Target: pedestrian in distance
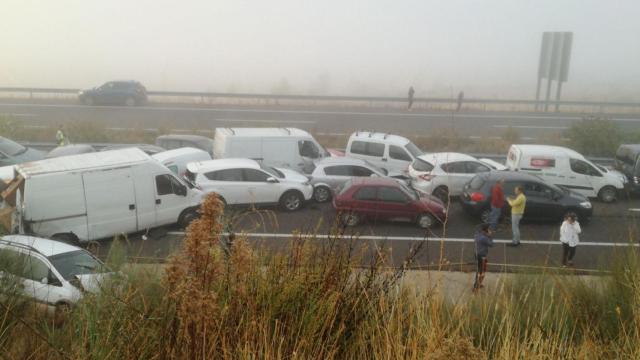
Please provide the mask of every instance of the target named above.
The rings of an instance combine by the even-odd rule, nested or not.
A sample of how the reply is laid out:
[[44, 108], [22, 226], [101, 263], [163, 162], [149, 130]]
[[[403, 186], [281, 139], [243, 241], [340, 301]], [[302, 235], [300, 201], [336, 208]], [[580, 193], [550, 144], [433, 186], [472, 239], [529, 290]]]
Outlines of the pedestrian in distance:
[[526, 202], [526, 198], [524, 194], [521, 186], [516, 186], [514, 191], [516, 196], [515, 197], [508, 197], [507, 200], [511, 208], [512, 232], [513, 236], [512, 239], [512, 243], [508, 244], [508, 246], [516, 247], [520, 245], [520, 233], [519, 224], [524, 214], [525, 210]]
[[408, 91], [408, 105], [407, 110], [410, 111], [412, 110], [412, 106], [414, 99], [414, 94], [415, 92], [413, 86], [410, 86], [409, 90]]
[[565, 218], [560, 228], [560, 240], [563, 246], [562, 263], [563, 267], [569, 266], [573, 266], [573, 259], [575, 255], [577, 246], [579, 242], [579, 234], [581, 233], [581, 229], [576, 213], [568, 213]]
[[458, 95], [457, 101], [457, 105], [456, 112], [459, 112], [461, 108], [463, 102], [464, 96], [464, 92], [462, 91], [460, 91]]
[[474, 237], [477, 268], [475, 280], [473, 287], [473, 291], [475, 292], [483, 287], [482, 283], [484, 279], [488, 263], [488, 256], [489, 248], [494, 246], [492, 235], [493, 234], [488, 223], [482, 223], [480, 226]]
[[58, 129], [56, 133], [56, 141], [58, 145], [59, 146], [63, 146], [67, 144], [66, 136], [65, 135], [63, 131], [63, 125], [61, 124]]
[[499, 179], [494, 185], [491, 191], [491, 210], [489, 218], [489, 222], [491, 231], [494, 232], [496, 231], [499, 220], [502, 213], [502, 209], [504, 206], [505, 197], [504, 199], [503, 187], [504, 179]]

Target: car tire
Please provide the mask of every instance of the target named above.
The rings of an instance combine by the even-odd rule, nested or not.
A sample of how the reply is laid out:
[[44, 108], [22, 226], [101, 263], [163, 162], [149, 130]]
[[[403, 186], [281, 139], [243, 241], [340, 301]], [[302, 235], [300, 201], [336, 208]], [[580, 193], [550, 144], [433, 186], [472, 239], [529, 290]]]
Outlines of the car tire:
[[302, 207], [304, 200], [303, 196], [297, 191], [286, 191], [281, 197], [279, 202], [282, 209], [288, 212], [292, 212], [298, 210]]
[[200, 217], [200, 215], [197, 210], [198, 209], [191, 208], [193, 209], [188, 209], [183, 212], [180, 217], [178, 221], [179, 226], [183, 228], [187, 228], [189, 224]]
[[319, 203], [323, 203], [328, 201], [331, 200], [332, 195], [331, 191], [328, 187], [324, 186], [319, 186], [314, 189], [314, 193], [313, 196], [315, 201]]
[[424, 229], [428, 229], [433, 227], [435, 225], [437, 220], [436, 220], [434, 216], [430, 214], [423, 214], [419, 216], [418, 217], [417, 222], [418, 226]]
[[89, 96], [87, 96], [83, 98], [82, 103], [85, 105], [90, 106], [94, 105], [95, 101], [94, 101], [93, 97]]
[[360, 217], [358, 214], [354, 213], [345, 213], [340, 216], [340, 221], [343, 225], [351, 227], [358, 225], [360, 222]]
[[79, 246], [79, 240], [75, 234], [71, 233], [59, 233], [52, 236], [51, 235], [51, 239], [62, 242], [72, 245], [77, 246]]
[[439, 199], [446, 205], [449, 201], [449, 192], [446, 186], [439, 186], [434, 190], [432, 194]]
[[491, 215], [491, 209], [485, 209], [481, 211], [480, 215], [480, 219], [482, 223], [490, 223]]
[[617, 197], [617, 191], [614, 187], [610, 186], [605, 186], [599, 191], [598, 196], [598, 197], [602, 202], [607, 203], [611, 203], [616, 201]]
[[136, 98], [131, 97], [127, 97], [125, 100], [125, 105], [131, 107], [136, 105], [137, 103], [135, 99]]

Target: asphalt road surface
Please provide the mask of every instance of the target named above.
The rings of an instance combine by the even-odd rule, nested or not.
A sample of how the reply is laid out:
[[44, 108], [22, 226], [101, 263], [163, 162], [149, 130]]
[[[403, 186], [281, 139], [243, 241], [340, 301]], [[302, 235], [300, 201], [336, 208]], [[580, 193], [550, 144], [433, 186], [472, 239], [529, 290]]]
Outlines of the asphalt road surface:
[[[537, 139], [546, 135], [559, 133], [587, 115], [598, 114], [498, 112], [472, 112], [430, 111], [418, 110], [410, 112], [396, 108], [352, 107], [339, 107], [333, 106], [309, 107], [221, 105], [216, 106], [177, 104], [153, 104], [137, 107], [107, 106], [86, 106], [67, 101], [45, 101], [31, 102], [23, 100], [5, 99], [0, 101], [0, 115], [12, 116], [31, 125], [48, 125], [68, 121], [98, 121], [116, 128], [130, 128], [190, 130], [211, 130], [217, 127], [268, 126], [295, 127], [327, 134], [344, 134], [359, 130], [372, 130], [396, 133], [428, 135], [431, 130], [445, 128], [454, 128], [463, 136], [477, 137], [498, 136], [509, 126], [517, 130], [524, 139]], [[640, 130], [640, 115], [612, 115], [608, 117], [625, 130]]]
[[[370, 255], [377, 244], [390, 253], [390, 266], [399, 266], [419, 247], [412, 266], [431, 266], [439, 263], [441, 258], [453, 264], [473, 262], [474, 248], [472, 238], [479, 220], [468, 217], [456, 202], [450, 207], [448, 224], [427, 232], [413, 224], [397, 222], [366, 223], [353, 228], [347, 228], [344, 237], [338, 242], [344, 245], [352, 242], [359, 247], [367, 247]], [[247, 233], [250, 241], [254, 246], [272, 251], [286, 251], [293, 238], [292, 233], [296, 231], [309, 236], [306, 241], [330, 242], [335, 231], [335, 213], [330, 204], [319, 204], [311, 203], [302, 210], [294, 213], [285, 213], [275, 208], [266, 208], [255, 211], [239, 209], [227, 211], [227, 215], [232, 218], [235, 231]], [[640, 199], [621, 200], [614, 204], [594, 203], [595, 216], [584, 227], [575, 261], [576, 267], [581, 269], [604, 270], [609, 269], [616, 256], [629, 251], [639, 251], [637, 241], [631, 246], [629, 240], [635, 238], [640, 220], [640, 215], [635, 208], [640, 206]], [[497, 245], [490, 251], [490, 262], [494, 264], [510, 264], [509, 270], [532, 267], [559, 266], [561, 250], [558, 234], [560, 221], [552, 224], [526, 223], [521, 224], [523, 244], [517, 248], [506, 247], [511, 235], [509, 225], [502, 224], [495, 237]], [[128, 248], [130, 255], [145, 258], [164, 258], [179, 246], [184, 235], [181, 229], [171, 227], [152, 231], [146, 240], [142, 240], [140, 235], [132, 237]], [[104, 242], [99, 252], [104, 254], [109, 247], [109, 242]], [[494, 270], [501, 269], [501, 265], [494, 265]], [[365, 256], [364, 263], [371, 259]], [[452, 265], [453, 270], [460, 265]]]

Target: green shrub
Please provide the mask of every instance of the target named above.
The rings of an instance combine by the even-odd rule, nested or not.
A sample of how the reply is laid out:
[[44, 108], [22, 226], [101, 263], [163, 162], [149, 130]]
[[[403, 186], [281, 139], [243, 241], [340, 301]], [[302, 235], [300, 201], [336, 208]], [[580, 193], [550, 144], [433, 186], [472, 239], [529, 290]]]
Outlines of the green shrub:
[[585, 155], [596, 156], [614, 156], [617, 148], [623, 142], [623, 136], [617, 125], [606, 118], [593, 118], [586, 118], [581, 121], [572, 124], [570, 128], [566, 130], [566, 135], [569, 139], [569, 144], [571, 148]]

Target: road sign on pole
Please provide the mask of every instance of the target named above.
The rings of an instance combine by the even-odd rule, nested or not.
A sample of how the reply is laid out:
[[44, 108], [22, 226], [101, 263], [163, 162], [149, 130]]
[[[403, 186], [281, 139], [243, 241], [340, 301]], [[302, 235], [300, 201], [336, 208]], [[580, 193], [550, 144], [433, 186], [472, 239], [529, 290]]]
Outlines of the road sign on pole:
[[[560, 101], [562, 82], [566, 82], [568, 79], [569, 68], [571, 53], [573, 34], [572, 32], [543, 32], [538, 70], [536, 96], [536, 109], [539, 109], [540, 93], [540, 89], [543, 78], [548, 81], [544, 108], [547, 112], [549, 103], [552, 81], [557, 81], [556, 101]], [[556, 112], [560, 106], [556, 103]]]

